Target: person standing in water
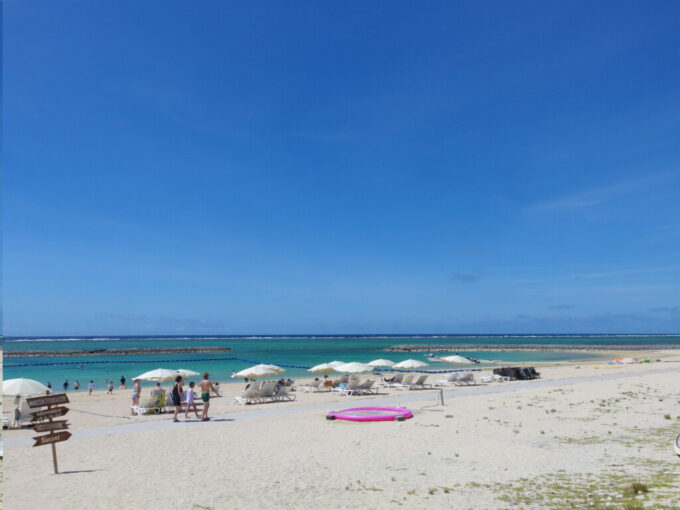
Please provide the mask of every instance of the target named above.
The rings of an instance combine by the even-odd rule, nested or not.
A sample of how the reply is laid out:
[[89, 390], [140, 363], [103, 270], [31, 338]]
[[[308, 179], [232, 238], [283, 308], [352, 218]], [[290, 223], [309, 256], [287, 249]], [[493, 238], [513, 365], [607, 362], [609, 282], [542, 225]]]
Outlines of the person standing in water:
[[201, 398], [204, 404], [203, 406], [202, 421], [209, 421], [210, 419], [208, 416], [208, 411], [210, 404], [210, 391], [216, 392], [216, 391], [211, 381], [209, 381], [209, 373], [203, 373], [203, 380], [198, 384], [201, 388]]
[[74, 390], [77, 391], [79, 390], [80, 384], [78, 380], [75, 380], [74, 383]]
[[183, 383], [183, 379], [181, 375], [177, 375], [175, 381], [176, 381], [173, 387], [171, 392], [171, 396], [173, 403], [175, 409], [173, 417], [173, 422], [180, 422], [177, 418], [178, 413], [181, 411], [181, 403]]
[[126, 389], [126, 379], [124, 375], [122, 375], [120, 379], [120, 389]]

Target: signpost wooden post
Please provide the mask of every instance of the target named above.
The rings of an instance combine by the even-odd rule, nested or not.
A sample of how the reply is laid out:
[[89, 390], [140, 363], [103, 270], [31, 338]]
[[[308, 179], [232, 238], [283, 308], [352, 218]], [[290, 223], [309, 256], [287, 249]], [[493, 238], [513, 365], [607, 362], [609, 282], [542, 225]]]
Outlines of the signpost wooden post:
[[37, 420], [48, 420], [34, 423], [33, 427], [36, 432], [50, 432], [45, 435], [32, 437], [37, 442], [32, 446], [51, 445], [55, 475], [59, 473], [56, 452], [56, 443], [68, 440], [72, 434], [66, 430], [69, 426], [66, 420], [53, 420], [53, 418], [63, 416], [68, 413], [69, 409], [58, 404], [70, 403], [66, 394], [55, 394], [46, 396], [26, 398], [26, 401], [30, 408], [35, 408], [47, 406], [47, 409], [40, 410], [31, 412], [33, 423]]

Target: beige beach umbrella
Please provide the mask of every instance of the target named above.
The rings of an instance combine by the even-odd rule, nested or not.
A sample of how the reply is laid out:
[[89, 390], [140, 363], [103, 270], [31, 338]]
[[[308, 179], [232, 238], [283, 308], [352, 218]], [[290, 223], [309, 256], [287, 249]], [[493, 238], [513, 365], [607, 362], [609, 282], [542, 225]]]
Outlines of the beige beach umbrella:
[[8, 396], [30, 396], [34, 395], [45, 394], [50, 391], [48, 387], [41, 383], [32, 379], [20, 378], [10, 379], [3, 381], [2, 386], [3, 395]]
[[367, 364], [356, 362], [346, 363], [335, 367], [335, 371], [342, 373], [362, 373], [372, 371], [374, 367], [372, 367]]
[[139, 379], [144, 380], [155, 381], [160, 382], [173, 380], [179, 375], [178, 371], [161, 368], [157, 368], [159, 369], [152, 370], [139, 375], [133, 378], [133, 380]]
[[186, 378], [187, 377], [192, 377], [199, 376], [200, 374], [194, 371], [187, 369], [177, 369], [176, 372]]
[[264, 364], [262, 365], [270, 368], [278, 373], [282, 373], [286, 371], [285, 369], [276, 365], [270, 364]]
[[235, 374], [233, 377], [251, 378], [266, 377], [270, 377], [279, 374], [286, 370], [277, 367], [272, 365], [260, 364], [243, 370]]
[[418, 360], [408, 359], [393, 365], [392, 369], [393, 368], [397, 369], [410, 370], [414, 370], [420, 368], [424, 368], [430, 365], [426, 363]]
[[395, 365], [395, 362], [385, 359], [378, 359], [372, 361], [368, 363], [368, 365], [375, 368], [380, 367], [391, 367]]
[[451, 355], [453, 356], [443, 357], [442, 356], [441, 361], [452, 364], [474, 364], [474, 361], [459, 355]]
[[323, 363], [315, 366], [309, 369], [308, 368], [308, 372], [315, 373], [329, 373], [335, 371], [334, 367], [327, 363]]

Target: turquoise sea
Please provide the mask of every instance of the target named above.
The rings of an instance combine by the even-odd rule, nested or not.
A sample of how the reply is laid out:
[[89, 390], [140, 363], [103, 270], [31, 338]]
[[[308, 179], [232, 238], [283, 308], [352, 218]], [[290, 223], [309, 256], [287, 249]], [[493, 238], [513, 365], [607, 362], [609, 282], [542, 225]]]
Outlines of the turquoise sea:
[[[211, 346], [227, 346], [233, 351], [226, 353], [155, 354], [118, 356], [89, 356], [4, 358], [4, 378], [27, 377], [46, 383], [50, 381], [55, 389], [60, 389], [64, 380], [78, 380], [84, 387], [89, 379], [95, 380], [95, 389], [103, 389], [107, 380], [113, 380], [117, 384], [122, 374], [129, 380], [140, 373], [159, 367], [174, 369], [185, 368], [199, 372], [208, 371], [213, 379], [222, 383], [239, 382], [230, 378], [231, 373], [250, 366], [249, 361], [271, 363], [286, 367], [286, 377], [310, 377], [305, 368], [321, 363], [335, 360], [368, 362], [377, 358], [387, 358], [396, 362], [410, 358], [426, 360], [424, 352], [384, 352], [385, 348], [399, 344], [438, 345], [451, 345], [450, 354], [456, 353], [456, 346], [473, 344], [486, 346], [515, 344], [604, 345], [680, 345], [680, 335], [527, 335], [523, 336], [501, 335], [421, 335], [407, 336], [358, 335], [354, 336], [216, 336], [154, 337], [150, 336], [17, 338], [5, 337], [4, 352], [23, 350], [54, 351], [88, 349]], [[491, 359], [511, 362], [553, 362], [573, 360], [591, 360], [602, 358], [599, 354], [584, 352], [464, 351], [464, 355], [485, 360]], [[441, 362], [432, 362], [426, 370], [439, 371], [460, 368]], [[434, 354], [444, 356], [448, 354], [440, 352]]]

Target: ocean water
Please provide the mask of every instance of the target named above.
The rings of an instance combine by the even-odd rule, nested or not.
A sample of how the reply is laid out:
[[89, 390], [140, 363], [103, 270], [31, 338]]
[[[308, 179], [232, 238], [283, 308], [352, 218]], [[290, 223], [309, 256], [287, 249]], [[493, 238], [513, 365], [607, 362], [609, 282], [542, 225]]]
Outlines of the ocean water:
[[[146, 371], [160, 367], [173, 369], [182, 368], [211, 373], [211, 378], [222, 383], [241, 382], [230, 378], [231, 373], [248, 367], [252, 363], [271, 363], [286, 367], [286, 377], [310, 377], [306, 369], [314, 365], [335, 360], [368, 362], [377, 358], [387, 358], [396, 362], [411, 358], [426, 360], [424, 352], [384, 352], [385, 348], [398, 344], [437, 345], [451, 345], [450, 354], [455, 354], [458, 344], [487, 346], [515, 344], [602, 345], [680, 345], [680, 335], [592, 335], [462, 336], [425, 335], [421, 336], [358, 336], [262, 336], [258, 337], [226, 336], [151, 337], [145, 336], [97, 337], [5, 338], [4, 349], [6, 353], [19, 350], [54, 351], [88, 349], [211, 346], [225, 346], [231, 348], [233, 352], [215, 353], [151, 354], [119, 356], [95, 356], [4, 358], [4, 378], [25, 377], [51, 383], [55, 390], [61, 389], [64, 380], [78, 380], [83, 388], [90, 379], [95, 382], [95, 389], [104, 389], [107, 380], [113, 380], [117, 387], [121, 374], [129, 380]], [[548, 362], [602, 359], [600, 354], [586, 352], [464, 351], [465, 356], [511, 362]], [[461, 368], [444, 362], [429, 362], [428, 371], [441, 371]], [[434, 353], [442, 357], [449, 353]]]

